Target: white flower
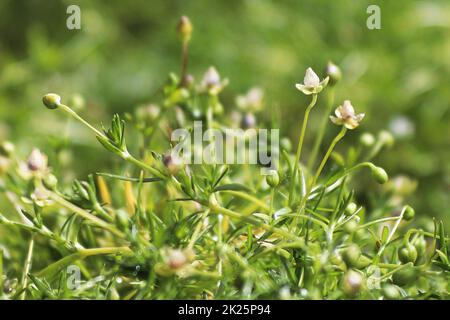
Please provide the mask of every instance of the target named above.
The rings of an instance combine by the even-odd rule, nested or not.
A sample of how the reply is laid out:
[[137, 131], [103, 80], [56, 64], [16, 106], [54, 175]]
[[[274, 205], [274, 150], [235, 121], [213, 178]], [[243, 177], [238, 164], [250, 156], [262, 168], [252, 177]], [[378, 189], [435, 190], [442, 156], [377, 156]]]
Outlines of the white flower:
[[320, 81], [320, 79], [317, 75], [312, 69], [313, 68], [308, 68], [306, 71], [305, 76], [303, 82], [303, 84], [296, 84], [296, 88], [301, 91], [306, 95], [317, 94], [323, 90], [327, 85], [329, 80], [329, 79], [328, 75], [324, 80]]
[[250, 89], [247, 93], [248, 94], [238, 96], [236, 99], [237, 106], [242, 110], [250, 112], [257, 112], [261, 110], [263, 101], [264, 93], [262, 89], [257, 87], [255, 87]]
[[205, 73], [202, 79], [201, 86], [201, 90], [209, 92], [211, 94], [218, 94], [228, 83], [228, 79], [221, 80], [220, 76], [217, 70], [212, 66], [208, 68], [208, 69]]
[[331, 121], [335, 124], [340, 125], [344, 125], [348, 129], [354, 129], [359, 126], [360, 121], [361, 122], [365, 115], [364, 113], [359, 114], [355, 114], [355, 111], [350, 101], [346, 99], [343, 104], [336, 108], [335, 113], [336, 117], [330, 116]]

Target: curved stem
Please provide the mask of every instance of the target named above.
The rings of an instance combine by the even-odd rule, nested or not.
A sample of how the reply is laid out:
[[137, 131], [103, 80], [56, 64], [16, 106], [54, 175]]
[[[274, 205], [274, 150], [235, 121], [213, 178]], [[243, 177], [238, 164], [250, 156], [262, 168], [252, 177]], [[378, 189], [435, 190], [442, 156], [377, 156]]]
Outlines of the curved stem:
[[235, 218], [246, 222], [270, 232], [274, 233], [292, 240], [297, 241], [301, 239], [289, 232], [279, 228], [271, 226], [252, 217], [246, 216], [239, 213], [223, 207], [216, 205], [215, 206], [209, 205], [211, 212], [219, 213], [230, 217], [231, 218]]
[[[318, 168], [310, 185], [309, 186], [305, 196], [302, 199], [300, 204], [298, 208], [298, 214], [302, 214], [303, 211], [306, 205], [307, 200], [322, 171], [330, 156], [333, 150], [336, 145], [345, 135], [347, 130], [345, 126], [344, 127], [343, 125], [341, 130], [336, 136], [331, 143], [327, 151]], [[291, 226], [295, 226], [297, 223], [297, 218], [295, 218]]]
[[109, 231], [120, 238], [124, 238], [125, 234], [112, 225], [104, 221], [82, 209], [75, 205], [53, 192], [50, 192], [50, 198], [60, 205], [72, 211], [80, 216], [85, 219], [91, 222], [92, 224]]
[[330, 113], [334, 103], [335, 91], [333, 86], [329, 88], [328, 94], [327, 107], [325, 115], [322, 119], [319, 130], [318, 135], [317, 135], [315, 140], [314, 145], [308, 164], [308, 169], [311, 170], [316, 160], [319, 150], [319, 149], [324, 137], [326, 129], [326, 126], [329, 120], [329, 113]]
[[333, 140], [328, 149], [317, 170], [314, 177], [310, 187], [309, 189], [310, 191], [317, 181], [325, 165], [331, 154], [331, 153], [336, 145], [345, 135], [347, 130], [345, 126], [344, 127], [343, 125], [341, 130], [338, 134]]
[[312, 99], [306, 110], [304, 115], [302, 127], [298, 144], [296, 154], [294, 165], [291, 176], [291, 180], [289, 196], [289, 204], [291, 204], [293, 200], [293, 195], [295, 186], [296, 178], [297, 171], [301, 155], [303, 143], [310, 112], [315, 105], [317, 101], [317, 94], [313, 94]]
[[231, 190], [222, 190], [221, 193], [227, 193], [234, 196], [247, 200], [253, 203], [265, 211], [267, 211], [267, 213], [270, 209], [270, 207], [265, 203], [259, 199], [249, 194], [243, 192]]

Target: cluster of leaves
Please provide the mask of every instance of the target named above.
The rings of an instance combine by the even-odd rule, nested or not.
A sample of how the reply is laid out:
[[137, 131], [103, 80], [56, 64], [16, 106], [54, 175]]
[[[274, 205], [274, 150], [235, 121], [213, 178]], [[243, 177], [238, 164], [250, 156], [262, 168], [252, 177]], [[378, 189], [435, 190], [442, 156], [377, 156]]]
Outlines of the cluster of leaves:
[[[180, 77], [171, 74], [163, 89], [161, 106], [147, 104], [124, 116], [139, 134], [139, 146], [126, 144], [125, 121], [115, 114], [110, 129], [97, 130], [55, 94], [46, 95], [42, 101], [47, 107], [64, 112], [90, 129], [106, 150], [123, 160], [116, 172], [91, 174], [86, 181], [74, 181], [71, 188], [58, 182], [42, 153], [35, 149], [26, 161], [21, 161], [11, 144], [3, 144], [1, 160], [1, 188], [14, 211], [0, 215], [0, 224], [15, 238], [26, 239], [24, 264], [17, 263], [17, 247], [0, 246], [0, 283], [3, 298], [61, 299], [65, 298], [108, 299], [221, 299], [228, 298], [261, 299], [445, 299], [450, 297], [450, 267], [447, 236], [442, 222], [433, 222], [430, 230], [411, 226], [415, 214], [411, 207], [383, 198], [373, 200], [369, 211], [362, 200], [355, 197], [354, 187], [358, 169], [369, 168], [376, 182], [385, 183], [388, 178], [384, 170], [370, 162], [383, 147], [390, 144], [390, 136], [384, 131], [376, 138], [370, 135], [361, 136], [361, 143], [344, 155], [334, 151], [334, 147], [344, 136], [347, 129], [356, 129], [364, 115], [355, 115], [349, 100], [337, 109], [333, 122], [343, 126], [320, 161], [312, 161], [310, 166], [299, 161], [308, 116], [319, 95], [328, 95], [329, 109], [321, 112], [326, 125], [333, 104], [332, 93], [340, 75], [328, 67], [329, 77], [320, 82], [313, 70], [308, 69], [304, 83], [296, 87], [313, 98], [304, 117], [297, 150], [293, 150], [289, 139], [283, 138], [281, 145], [281, 160], [268, 177], [260, 175], [260, 165], [185, 165], [171, 154], [170, 132], [179, 127], [191, 129], [193, 120], [202, 120], [210, 128], [222, 129], [229, 127], [253, 128], [270, 126], [270, 123], [258, 123], [257, 113], [265, 107], [262, 93], [258, 88], [236, 99], [237, 109], [224, 108], [219, 95], [227, 84], [213, 67], [209, 68], [200, 83], [187, 73], [187, 49], [192, 29], [184, 25], [190, 21], [183, 18], [178, 29], [183, 45], [183, 67]], [[322, 143], [323, 135], [315, 141]], [[139, 156], [132, 155], [136, 148]]]

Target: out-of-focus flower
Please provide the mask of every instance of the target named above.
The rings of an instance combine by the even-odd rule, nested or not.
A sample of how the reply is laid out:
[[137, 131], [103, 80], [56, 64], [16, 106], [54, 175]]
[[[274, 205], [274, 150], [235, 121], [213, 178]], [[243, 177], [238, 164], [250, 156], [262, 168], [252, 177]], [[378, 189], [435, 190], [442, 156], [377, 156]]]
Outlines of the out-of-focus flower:
[[318, 75], [314, 72], [312, 68], [308, 68], [306, 71], [304, 79], [303, 84], [299, 84], [301, 83], [296, 84], [296, 88], [302, 92], [306, 95], [317, 94], [321, 92], [327, 85], [329, 80], [329, 79], [328, 75], [324, 80], [320, 81]]
[[47, 161], [47, 156], [38, 149], [36, 148], [34, 149], [33, 149], [28, 158], [27, 162], [27, 166], [30, 171], [35, 172], [43, 172], [47, 169], [47, 165], [48, 159]]
[[190, 40], [193, 29], [193, 28], [192, 24], [187, 16], [181, 16], [181, 17], [177, 26], [177, 31], [178, 35], [183, 43], [187, 43]]
[[359, 272], [351, 270], [349, 270], [345, 275], [343, 279], [342, 288], [345, 293], [352, 296], [357, 294], [362, 288], [364, 285], [364, 278]]
[[340, 125], [344, 125], [348, 129], [354, 129], [359, 126], [360, 122], [361, 122], [365, 115], [364, 113], [359, 114], [355, 114], [354, 108], [349, 100], [345, 100], [342, 105], [335, 109], [335, 113], [336, 117], [330, 116], [331, 121], [335, 124]]
[[8, 169], [10, 165], [10, 161], [9, 159], [5, 157], [0, 155], [0, 175], [6, 172]]
[[393, 135], [399, 138], [406, 138], [410, 137], [414, 134], [415, 130], [415, 126], [414, 125], [407, 117], [403, 116], [398, 116], [391, 120], [389, 124], [389, 128]]
[[237, 96], [236, 101], [238, 108], [244, 111], [251, 112], [257, 112], [261, 110], [263, 105], [263, 103], [264, 93], [262, 89], [257, 87], [254, 87], [249, 90], [245, 95], [241, 95]]
[[329, 77], [330, 79], [329, 84], [331, 85], [329, 86], [334, 86], [336, 83], [340, 81], [342, 77], [342, 73], [339, 67], [330, 61], [327, 64], [324, 74], [324, 75]]
[[394, 144], [395, 140], [393, 136], [389, 131], [383, 130], [379, 132], [378, 137], [379, 141], [384, 145], [388, 147], [392, 147]]
[[208, 69], [205, 73], [202, 79], [200, 89], [214, 95], [217, 95], [228, 83], [228, 79], [224, 79], [222, 80], [217, 70], [212, 66], [208, 68]]

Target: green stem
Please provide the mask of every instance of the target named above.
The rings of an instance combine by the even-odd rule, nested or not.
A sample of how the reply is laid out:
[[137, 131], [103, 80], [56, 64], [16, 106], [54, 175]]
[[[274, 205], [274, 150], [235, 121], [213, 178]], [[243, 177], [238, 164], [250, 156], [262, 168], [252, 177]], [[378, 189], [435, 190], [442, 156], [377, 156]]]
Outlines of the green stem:
[[317, 170], [314, 177], [309, 189], [309, 193], [310, 192], [312, 188], [316, 183], [322, 171], [332, 152], [337, 143], [345, 136], [347, 130], [345, 126], [344, 127], [343, 125], [341, 130], [338, 134], [333, 140], [328, 149]]
[[26, 291], [28, 276], [29, 273], [31, 268], [33, 254], [34, 246], [34, 236], [32, 233], [28, 249], [27, 255], [25, 260], [23, 272], [22, 276], [21, 287], [23, 290], [22, 294], [20, 296], [20, 300], [25, 300], [26, 296]]
[[120, 231], [115, 227], [108, 223], [91, 214], [75, 205], [53, 192], [50, 192], [50, 198], [62, 206], [68, 209], [77, 214], [83, 218], [91, 222], [92, 224], [109, 231], [115, 235], [121, 238], [125, 238], [125, 234]]
[[326, 128], [326, 126], [329, 120], [329, 115], [332, 109], [334, 103], [335, 91], [334, 87], [332, 86], [331, 86], [328, 92], [327, 101], [327, 107], [325, 115], [322, 119], [320, 125], [318, 135], [317, 135], [315, 140], [313, 149], [308, 163], [308, 170], [311, 170], [316, 160], [319, 150], [320, 146], [322, 143], [325, 134]]
[[253, 225], [261, 228], [265, 230], [296, 241], [301, 239], [285, 230], [269, 225], [258, 220], [252, 217], [246, 216], [226, 208], [216, 205], [217, 206], [208, 205], [212, 212], [218, 213], [237, 219], [244, 221]]
[[234, 196], [247, 200], [253, 203], [262, 209], [267, 212], [271, 209], [270, 208], [267, 204], [255, 197], [249, 194], [243, 192], [231, 190], [222, 190], [221, 193], [227, 193]]
[[291, 175], [291, 181], [289, 195], [289, 205], [291, 205], [293, 201], [293, 197], [296, 180], [296, 176], [298, 168], [302, 150], [303, 143], [305, 135], [308, 120], [310, 112], [315, 105], [317, 101], [317, 94], [313, 94], [312, 99], [306, 110], [304, 115], [302, 127], [298, 144], [297, 149], [294, 165]]
[[[305, 195], [302, 199], [300, 204], [298, 208], [298, 214], [302, 214], [306, 205], [307, 200], [322, 171], [330, 156], [333, 150], [336, 145], [345, 135], [347, 130], [345, 126], [344, 127], [343, 125], [341, 130], [336, 136], [331, 143], [327, 151], [318, 168], [310, 185], [309, 186], [307, 191]], [[295, 217], [291, 226], [295, 226], [297, 224], [297, 220]]]
[[403, 218], [404, 212], [405, 214], [406, 207], [404, 207], [400, 214], [397, 218], [397, 220], [393, 228], [392, 229], [383, 245], [381, 246], [377, 254], [374, 258], [374, 262], [376, 265], [379, 261], [384, 251], [389, 244], [399, 225]]

